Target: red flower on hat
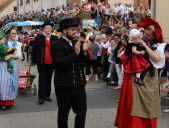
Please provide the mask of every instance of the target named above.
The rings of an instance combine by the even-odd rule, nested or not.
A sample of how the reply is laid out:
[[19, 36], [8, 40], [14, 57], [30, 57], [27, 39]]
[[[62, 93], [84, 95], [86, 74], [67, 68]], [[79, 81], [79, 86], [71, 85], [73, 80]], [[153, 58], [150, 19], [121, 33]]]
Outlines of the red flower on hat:
[[138, 25], [138, 27], [141, 27], [145, 29], [150, 26], [154, 26], [154, 30], [155, 28], [154, 32], [155, 30], [155, 37], [159, 44], [160, 43], [164, 43], [163, 35], [162, 34], [162, 30], [159, 24], [159, 23], [148, 17], [144, 18]]

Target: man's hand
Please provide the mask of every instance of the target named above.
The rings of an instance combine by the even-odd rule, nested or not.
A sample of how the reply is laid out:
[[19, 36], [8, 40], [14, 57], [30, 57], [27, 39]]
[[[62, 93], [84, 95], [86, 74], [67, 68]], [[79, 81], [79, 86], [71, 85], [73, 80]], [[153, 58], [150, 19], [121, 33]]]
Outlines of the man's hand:
[[139, 45], [145, 48], [147, 47], [147, 45], [144, 41], [141, 40], [137, 42], [137, 43], [141, 44]]
[[88, 40], [86, 40], [83, 45], [83, 51], [87, 51], [89, 48], [91, 44], [92, 43]]
[[75, 51], [77, 55], [80, 53], [80, 48], [81, 44], [79, 39], [78, 41], [75, 45]]

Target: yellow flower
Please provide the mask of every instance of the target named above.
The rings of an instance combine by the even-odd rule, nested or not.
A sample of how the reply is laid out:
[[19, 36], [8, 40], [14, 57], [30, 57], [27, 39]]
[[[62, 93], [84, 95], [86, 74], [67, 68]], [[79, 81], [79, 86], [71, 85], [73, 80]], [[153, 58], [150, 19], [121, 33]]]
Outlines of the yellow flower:
[[29, 69], [26, 69], [26, 72], [29, 72]]

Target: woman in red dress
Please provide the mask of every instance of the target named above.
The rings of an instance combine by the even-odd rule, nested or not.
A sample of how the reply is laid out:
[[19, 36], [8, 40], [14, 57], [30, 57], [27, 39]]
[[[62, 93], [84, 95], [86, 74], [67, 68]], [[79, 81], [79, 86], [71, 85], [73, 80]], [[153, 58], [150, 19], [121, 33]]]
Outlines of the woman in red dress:
[[[145, 48], [145, 50], [149, 57], [149, 61], [151, 64], [150, 68], [147, 68], [150, 70], [143, 71], [145, 75], [143, 81], [144, 86], [141, 86], [132, 81], [135, 79], [135, 75], [125, 72], [124, 76], [119, 103], [116, 117], [115, 124], [118, 128], [157, 128], [157, 117], [161, 115], [161, 110], [160, 101], [159, 90], [158, 73], [157, 69], [162, 68], [165, 64], [165, 59], [164, 50], [165, 44], [163, 40], [161, 26], [160, 28], [159, 24], [150, 18], [144, 18], [137, 27], [141, 27], [145, 28], [145, 32], [143, 37], [144, 41], [139, 42], [141, 46]], [[124, 54], [121, 59], [125, 59], [127, 58]]]

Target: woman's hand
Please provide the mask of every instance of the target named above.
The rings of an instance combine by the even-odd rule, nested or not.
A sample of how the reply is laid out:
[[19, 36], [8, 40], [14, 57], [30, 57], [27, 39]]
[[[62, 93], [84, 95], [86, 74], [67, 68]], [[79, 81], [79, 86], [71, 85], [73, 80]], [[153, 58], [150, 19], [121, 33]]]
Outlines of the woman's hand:
[[11, 57], [11, 55], [7, 55], [4, 60], [6, 61], [10, 59]]
[[157, 53], [151, 49], [150, 49], [148, 45], [147, 47], [147, 44], [143, 41], [138, 41], [140, 42], [136, 42], [138, 43], [143, 47], [145, 48], [146, 52], [152, 60], [152, 61], [157, 62], [158, 62], [162, 59], [161, 58], [158, 53]]
[[145, 48], [147, 47], [147, 45], [144, 41], [140, 40], [136, 43], [139, 43], [140, 45], [141, 46]]

